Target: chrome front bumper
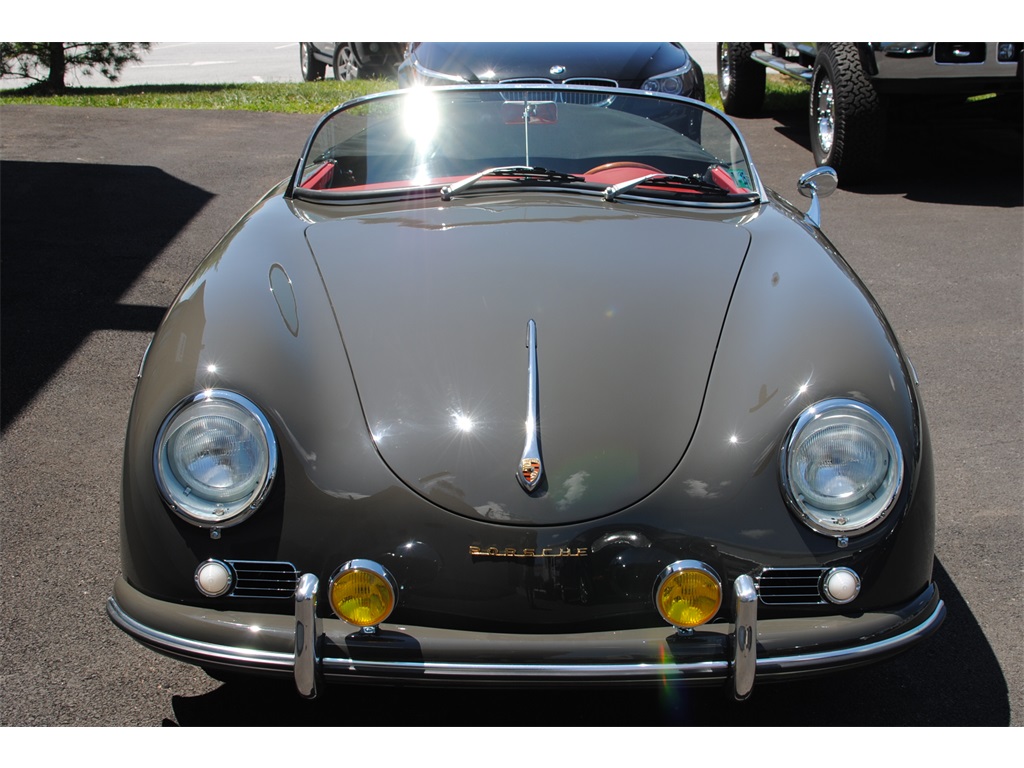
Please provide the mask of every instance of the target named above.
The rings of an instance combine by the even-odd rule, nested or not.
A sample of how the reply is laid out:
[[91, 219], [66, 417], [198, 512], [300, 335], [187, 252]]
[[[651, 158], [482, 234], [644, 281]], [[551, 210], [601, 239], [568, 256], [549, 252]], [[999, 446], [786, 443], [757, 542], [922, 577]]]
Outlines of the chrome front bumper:
[[708, 624], [685, 636], [666, 627], [607, 632], [532, 635], [470, 632], [386, 624], [370, 636], [342, 622], [317, 616], [318, 578], [305, 573], [296, 589], [294, 616], [214, 611], [147, 598], [120, 578], [106, 608], [112, 621], [134, 639], [166, 655], [205, 667], [293, 676], [300, 695], [313, 699], [325, 682], [443, 682], [491, 685], [545, 683], [634, 683], [729, 684], [736, 699], [748, 697], [756, 679], [781, 678], [859, 665], [898, 653], [937, 630], [946, 613], [934, 584], [909, 603], [894, 610], [842, 616], [757, 620], [757, 594], [752, 579], [743, 575], [733, 583], [733, 622]]

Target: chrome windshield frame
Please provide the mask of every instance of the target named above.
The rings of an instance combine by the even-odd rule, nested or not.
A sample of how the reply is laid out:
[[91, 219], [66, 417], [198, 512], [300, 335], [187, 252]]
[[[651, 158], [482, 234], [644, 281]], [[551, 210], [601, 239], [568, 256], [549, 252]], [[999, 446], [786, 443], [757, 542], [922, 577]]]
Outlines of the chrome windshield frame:
[[[323, 115], [309, 134], [285, 193], [285, 197], [294, 198], [301, 184], [316, 139], [321, 129], [340, 113], [375, 102], [398, 97], [404, 98], [413, 90], [441, 93], [450, 92], [488, 92], [506, 95], [510, 92], [571, 92], [628, 96], [657, 101], [668, 101], [689, 104], [706, 112], [729, 129], [746, 162], [750, 177], [753, 193], [757, 195], [757, 203], [765, 203], [768, 199], [767, 193], [746, 141], [734, 122], [724, 113], [705, 103], [690, 98], [641, 90], [621, 88], [571, 85], [548, 85], [537, 83], [494, 83], [490, 84], [462, 84], [443, 86], [419, 86], [414, 89], [397, 89], [361, 96], [338, 105]], [[304, 190], [300, 196], [305, 199], [316, 200], [322, 195], [308, 195], [312, 190]], [[412, 187], [402, 190], [403, 194], [419, 193], [421, 188]]]

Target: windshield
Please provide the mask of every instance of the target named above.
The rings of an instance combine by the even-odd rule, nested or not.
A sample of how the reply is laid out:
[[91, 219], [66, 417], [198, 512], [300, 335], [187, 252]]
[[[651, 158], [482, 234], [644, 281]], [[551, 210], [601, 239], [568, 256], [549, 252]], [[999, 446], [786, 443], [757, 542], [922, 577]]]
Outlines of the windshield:
[[635, 196], [666, 201], [707, 204], [748, 205], [759, 198], [760, 186], [741, 140], [725, 117], [698, 102], [616, 89], [516, 86], [494, 87], [417, 88], [373, 96], [341, 106], [322, 119], [309, 141], [293, 183], [293, 195], [323, 201], [358, 202], [386, 195], [433, 194], [447, 200], [454, 194], [477, 194], [514, 185], [605, 194], [609, 200]]

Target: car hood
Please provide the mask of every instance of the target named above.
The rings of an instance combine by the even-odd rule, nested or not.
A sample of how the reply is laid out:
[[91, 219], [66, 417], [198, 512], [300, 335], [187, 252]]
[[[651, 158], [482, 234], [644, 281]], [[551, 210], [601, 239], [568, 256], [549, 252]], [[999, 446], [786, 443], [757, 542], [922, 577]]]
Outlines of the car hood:
[[[680, 462], [696, 426], [730, 297], [749, 243], [748, 233], [733, 222], [672, 212], [666, 215], [598, 203], [563, 205], [546, 196], [544, 206], [505, 202], [383, 213], [320, 222], [307, 227], [307, 237], [334, 307], [367, 423], [381, 457], [399, 478], [426, 498], [458, 514], [512, 524], [559, 524], [593, 519], [627, 507], [655, 490]], [[525, 441], [530, 375], [527, 332], [530, 319], [536, 323], [537, 397], [543, 478], [536, 490], [528, 494], [516, 480]]]
[[[496, 82], [519, 78], [550, 78], [557, 82], [575, 78], [605, 78], [617, 81], [622, 87], [638, 87], [649, 76], [680, 65], [686, 56], [668, 43], [635, 43], [516, 43], [512, 44], [492, 43], [433, 43], [422, 45], [414, 52], [419, 64], [427, 69], [461, 77], [470, 82]], [[670, 63], [655, 72], [650, 71], [651, 62], [660, 56]], [[667, 56], [664, 49], [671, 49]]]

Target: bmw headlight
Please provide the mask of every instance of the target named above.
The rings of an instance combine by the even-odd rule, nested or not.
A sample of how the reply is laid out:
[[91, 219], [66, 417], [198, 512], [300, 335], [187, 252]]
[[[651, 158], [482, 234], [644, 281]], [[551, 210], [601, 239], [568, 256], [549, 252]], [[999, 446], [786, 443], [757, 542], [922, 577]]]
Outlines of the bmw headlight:
[[252, 402], [236, 393], [220, 390], [208, 390], [185, 399], [168, 414], [157, 437], [154, 452], [154, 465], [157, 483], [163, 498], [174, 511], [193, 524], [206, 527], [227, 527], [241, 522], [254, 512], [266, 498], [276, 471], [277, 461], [276, 443], [268, 421]]
[[808, 408], [798, 418], [783, 445], [781, 460], [782, 482], [790, 504], [803, 522], [819, 533], [838, 537], [865, 533], [881, 523], [894, 507], [903, 483], [903, 459], [895, 433], [881, 415], [864, 404], [844, 399], [825, 400]]
[[683, 94], [684, 84], [684, 76], [692, 70], [692, 60], [688, 58], [683, 66], [669, 72], [663, 73], [647, 79], [642, 86], [642, 90], [678, 95]]

